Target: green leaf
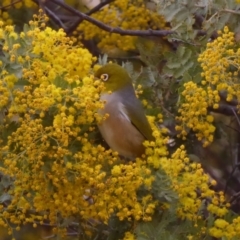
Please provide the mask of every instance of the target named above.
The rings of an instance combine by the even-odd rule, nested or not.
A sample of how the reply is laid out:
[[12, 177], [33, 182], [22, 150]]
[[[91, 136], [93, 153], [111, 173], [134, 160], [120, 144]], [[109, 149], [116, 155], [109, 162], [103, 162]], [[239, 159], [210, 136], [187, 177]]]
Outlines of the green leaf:
[[23, 32], [26, 33], [30, 30], [30, 26], [28, 24], [24, 24], [23, 27]]
[[18, 127], [18, 123], [14, 121], [10, 123], [9, 123], [7, 128], [4, 128], [1, 133], [1, 138], [5, 143], [7, 140], [9, 135], [10, 136]]
[[21, 78], [22, 76], [22, 65], [15, 63], [10, 63], [12, 64], [8, 64], [6, 67], [6, 69], [10, 74], [14, 74], [17, 78]]
[[98, 62], [98, 64], [103, 65], [105, 65], [107, 63], [108, 59], [108, 55], [106, 54], [101, 55], [103, 56], [99, 55]]
[[62, 76], [58, 76], [54, 79], [53, 83], [55, 86], [63, 89], [66, 89], [68, 86], [69, 85], [68, 82], [65, 81]]
[[173, 22], [182, 23], [182, 25], [187, 18], [188, 18], [189, 14], [188, 10], [184, 9], [186, 8], [182, 8], [175, 14], [174, 19], [172, 19]]
[[[181, 8], [173, 8], [175, 7], [171, 8], [173, 9], [169, 8], [167, 13], [164, 14], [165, 18], [166, 21], [169, 22], [170, 22], [176, 19], [176, 15], [177, 15], [183, 11], [185, 10]], [[162, 14], [163, 14], [162, 10], [161, 13]]]
[[10, 195], [7, 193], [3, 193], [0, 197], [0, 203], [3, 203], [7, 201], [11, 201], [12, 198], [11, 195]]
[[169, 69], [173, 69], [180, 68], [181, 64], [180, 62], [169, 62], [168, 64], [167, 62], [167, 66]]
[[190, 75], [188, 71], [186, 71], [183, 75], [182, 82], [188, 82], [188, 81], [192, 80], [192, 76]]
[[7, 188], [11, 186], [13, 182], [11, 178], [8, 176], [7, 175], [3, 175], [1, 178], [1, 185], [5, 188]]
[[179, 46], [177, 50], [177, 53], [178, 57], [182, 58], [183, 56], [186, 52], [186, 47], [184, 46]]

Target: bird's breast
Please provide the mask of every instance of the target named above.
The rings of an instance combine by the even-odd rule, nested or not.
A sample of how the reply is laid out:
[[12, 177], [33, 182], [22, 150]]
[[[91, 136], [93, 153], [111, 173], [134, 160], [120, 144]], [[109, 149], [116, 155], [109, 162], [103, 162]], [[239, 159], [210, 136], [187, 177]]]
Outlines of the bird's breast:
[[101, 100], [105, 101], [105, 105], [103, 109], [99, 110], [99, 115], [100, 113], [103, 117], [106, 113], [110, 115], [107, 119], [102, 121], [98, 126], [101, 133], [103, 137], [109, 146], [115, 151], [119, 152], [119, 154], [130, 158], [134, 158], [140, 156], [144, 153], [144, 149], [143, 142], [145, 139], [143, 136], [132, 123], [129, 117], [125, 107], [122, 103], [120, 98], [113, 93], [111, 94], [106, 94], [102, 95]]

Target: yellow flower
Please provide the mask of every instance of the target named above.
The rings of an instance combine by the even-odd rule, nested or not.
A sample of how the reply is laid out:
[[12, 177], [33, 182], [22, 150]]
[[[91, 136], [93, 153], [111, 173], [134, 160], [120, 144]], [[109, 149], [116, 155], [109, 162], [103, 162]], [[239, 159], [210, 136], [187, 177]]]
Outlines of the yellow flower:
[[225, 229], [229, 224], [228, 222], [223, 219], [216, 219], [214, 223], [215, 226], [221, 229]]
[[112, 175], [115, 176], [120, 175], [122, 171], [123, 170], [119, 167], [121, 166], [114, 166], [112, 170], [111, 171]]
[[134, 235], [135, 234], [133, 234], [130, 232], [126, 232], [123, 240], [135, 240], [136, 239]]

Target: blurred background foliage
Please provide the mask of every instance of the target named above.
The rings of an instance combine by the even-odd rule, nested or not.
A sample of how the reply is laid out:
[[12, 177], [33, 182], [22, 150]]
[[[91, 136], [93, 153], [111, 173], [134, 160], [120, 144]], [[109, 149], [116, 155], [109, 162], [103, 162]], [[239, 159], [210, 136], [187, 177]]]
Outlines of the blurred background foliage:
[[[231, 202], [231, 218], [238, 215], [240, 211], [238, 198], [240, 189], [239, 165], [240, 149], [239, 93], [239, 38], [240, 5], [237, 0], [202, 1], [180, 0], [167, 1], [163, 0], [108, 0], [104, 1], [94, 0], [60, 0], [56, 1], [44, 0], [3, 0], [0, 4], [0, 20], [6, 25], [13, 25], [18, 33], [25, 30], [25, 26], [41, 8], [48, 17], [48, 26], [56, 30], [62, 28], [73, 41], [75, 45], [87, 48], [90, 53], [104, 62], [109, 60], [117, 62], [125, 67], [133, 79], [141, 100], [149, 115], [157, 116], [161, 113], [163, 121], [161, 126], [166, 126], [169, 130], [169, 134], [175, 141], [175, 145], [169, 148], [169, 152], [173, 153], [179, 146], [184, 145], [192, 162], [201, 163], [205, 172], [218, 183], [212, 189], [224, 192], [227, 200]], [[173, 215], [166, 216], [158, 212], [151, 223], [144, 223], [129, 227], [128, 223], [121, 222], [121, 230], [117, 229], [119, 222], [115, 219], [111, 219], [110, 230], [103, 224], [94, 239], [106, 239], [106, 231], [109, 239], [121, 239], [128, 229], [133, 229], [138, 239], [198, 239], [211, 239], [218, 234], [210, 234], [204, 227], [204, 223], [199, 223], [197, 227], [187, 221], [182, 222]], [[129, 30], [172, 30], [173, 32], [164, 36], [137, 36], [121, 35], [103, 30], [82, 18], [77, 11], [85, 14], [113, 28], [119, 28]], [[55, 236], [48, 232], [48, 226], [39, 229], [39, 235], [34, 228], [27, 227], [16, 234], [16, 239], [34, 239]], [[172, 191], [168, 192], [165, 187], [165, 195], [161, 196], [167, 202], [172, 204], [172, 210], [177, 202]], [[12, 183], [2, 177], [1, 182], [3, 192]], [[3, 195], [1, 201], [4, 203], [10, 200], [8, 196]], [[18, 74], [18, 66], [12, 66], [12, 73]], [[80, 239], [87, 236], [69, 236], [69, 239]], [[214, 216], [204, 215], [208, 220], [214, 222]], [[222, 59], [226, 59], [217, 69], [213, 69]], [[5, 233], [1, 233], [0, 239], [8, 239]], [[219, 237], [219, 239], [239, 239], [239, 235], [234, 238]], [[133, 239], [131, 235], [126, 235], [125, 239]], [[160, 178], [167, 177], [161, 173]], [[205, 64], [208, 58], [210, 64]], [[200, 211], [207, 211], [203, 207]], [[175, 228], [179, 223], [180, 228]], [[198, 235], [201, 228], [202, 234]]]

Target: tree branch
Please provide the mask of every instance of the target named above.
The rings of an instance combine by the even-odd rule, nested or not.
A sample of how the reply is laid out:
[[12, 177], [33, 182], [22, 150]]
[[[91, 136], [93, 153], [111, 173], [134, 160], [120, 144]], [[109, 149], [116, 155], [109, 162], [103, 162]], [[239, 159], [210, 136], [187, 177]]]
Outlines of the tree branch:
[[101, 9], [101, 8], [114, 1], [115, 0], [106, 0], [102, 2], [101, 2], [96, 6], [93, 8], [88, 12], [87, 11], [87, 15], [89, 15], [89, 16]]
[[108, 32], [112, 33], [116, 33], [121, 35], [138, 36], [166, 36], [174, 33], [174, 31], [168, 30], [126, 30], [119, 28], [115, 28], [105, 24], [81, 12], [66, 4], [65, 3], [58, 0], [52, 0], [50, 1], [58, 5], [81, 18], [81, 20], [85, 20]]
[[231, 9], [224, 9], [219, 11], [229, 13], [240, 15], [240, 11], [236, 11]]
[[238, 111], [237, 107], [230, 105], [222, 103], [220, 103], [218, 108], [216, 109], [215, 109], [212, 107], [208, 107], [208, 110], [214, 112], [223, 114], [229, 116], [236, 116]]
[[47, 7], [45, 7], [46, 14], [51, 18], [52, 18], [52, 20], [62, 28], [65, 30], [65, 27], [62, 21], [56, 16], [54, 12], [53, 12]]
[[219, 91], [219, 95], [221, 99], [222, 100], [226, 102], [230, 105], [235, 106], [237, 106], [239, 103], [237, 99], [233, 99], [230, 101], [225, 100], [227, 99], [227, 91]]
[[[89, 16], [96, 12], [106, 5], [114, 1], [115, 0], [106, 0], [102, 2], [101, 2], [96, 6], [93, 8], [88, 12], [85, 14]], [[69, 34], [77, 28], [77, 26], [84, 20], [82, 17], [78, 19], [72, 26], [67, 29], [66, 33]]]

